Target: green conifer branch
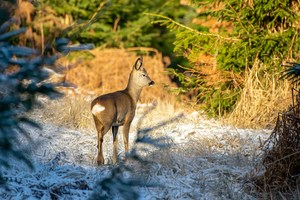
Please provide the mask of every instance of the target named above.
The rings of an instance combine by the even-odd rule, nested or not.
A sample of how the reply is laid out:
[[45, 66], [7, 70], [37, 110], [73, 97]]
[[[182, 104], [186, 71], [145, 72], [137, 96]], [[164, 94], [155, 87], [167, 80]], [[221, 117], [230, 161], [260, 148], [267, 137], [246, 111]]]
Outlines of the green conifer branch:
[[157, 17], [164, 19], [164, 21], [160, 20], [155, 21], [152, 23], [162, 23], [166, 24], [166, 22], [167, 22], [174, 25], [173, 27], [180, 27], [187, 30], [192, 32], [198, 35], [206, 36], [209, 37], [213, 37], [224, 40], [233, 41], [239, 41], [241, 40], [237, 38], [225, 37], [218, 34], [206, 33], [201, 32], [197, 30], [193, 29], [178, 22], [170, 18], [159, 14], [149, 13], [143, 13], [146, 15]]

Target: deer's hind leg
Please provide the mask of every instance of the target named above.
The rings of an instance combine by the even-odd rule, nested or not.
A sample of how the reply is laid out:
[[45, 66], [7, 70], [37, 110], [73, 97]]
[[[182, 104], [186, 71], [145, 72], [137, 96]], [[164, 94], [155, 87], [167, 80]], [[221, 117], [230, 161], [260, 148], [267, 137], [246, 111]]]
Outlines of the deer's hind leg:
[[117, 135], [119, 126], [112, 126], [113, 140], [113, 163], [114, 165], [117, 161], [117, 146], [118, 142]]
[[101, 122], [97, 117], [93, 115], [94, 121], [95, 121], [95, 125], [97, 130], [97, 141], [98, 143], [97, 148], [98, 146], [97, 163], [98, 165], [102, 165], [104, 164], [104, 160], [102, 148], [103, 138], [106, 133], [108, 130], [108, 128], [103, 126], [103, 124]]

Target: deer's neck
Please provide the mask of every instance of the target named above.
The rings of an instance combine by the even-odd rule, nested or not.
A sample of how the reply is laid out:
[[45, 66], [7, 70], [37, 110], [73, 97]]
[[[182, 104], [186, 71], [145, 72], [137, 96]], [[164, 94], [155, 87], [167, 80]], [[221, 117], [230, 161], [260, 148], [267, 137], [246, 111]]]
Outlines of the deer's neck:
[[135, 104], [136, 104], [140, 96], [142, 89], [142, 87], [138, 86], [130, 79], [129, 79], [127, 87], [125, 90], [131, 97], [133, 100]]

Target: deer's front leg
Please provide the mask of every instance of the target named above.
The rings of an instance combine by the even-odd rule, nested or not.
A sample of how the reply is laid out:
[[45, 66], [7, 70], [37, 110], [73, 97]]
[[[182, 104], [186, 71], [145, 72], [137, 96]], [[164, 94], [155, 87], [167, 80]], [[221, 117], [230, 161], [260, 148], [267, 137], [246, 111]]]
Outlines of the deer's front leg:
[[123, 129], [123, 136], [125, 151], [125, 153], [127, 153], [129, 148], [128, 149], [128, 144], [129, 132], [131, 123], [125, 123]]

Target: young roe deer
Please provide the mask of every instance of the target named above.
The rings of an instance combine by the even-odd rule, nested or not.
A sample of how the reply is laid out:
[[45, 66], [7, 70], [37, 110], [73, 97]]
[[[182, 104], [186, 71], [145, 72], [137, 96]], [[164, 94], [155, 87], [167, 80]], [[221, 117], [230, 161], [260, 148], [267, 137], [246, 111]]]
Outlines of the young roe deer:
[[111, 93], [105, 94], [98, 97], [92, 101], [91, 108], [92, 113], [95, 123], [98, 135], [98, 152], [97, 161], [98, 165], [104, 164], [104, 161], [102, 149], [103, 137], [109, 130], [112, 126], [113, 142], [113, 163], [116, 163], [117, 159], [117, 142], [118, 144], [117, 135], [119, 126], [123, 126], [123, 137], [125, 149], [126, 153], [128, 150], [128, 136], [131, 123], [135, 115], [136, 106], [142, 90], [143, 86], [150, 86], [154, 85], [154, 81], [152, 81], [147, 72], [143, 66], [143, 58], [139, 57], [135, 63], [129, 77], [128, 83], [127, 87], [123, 90], [118, 91]]

